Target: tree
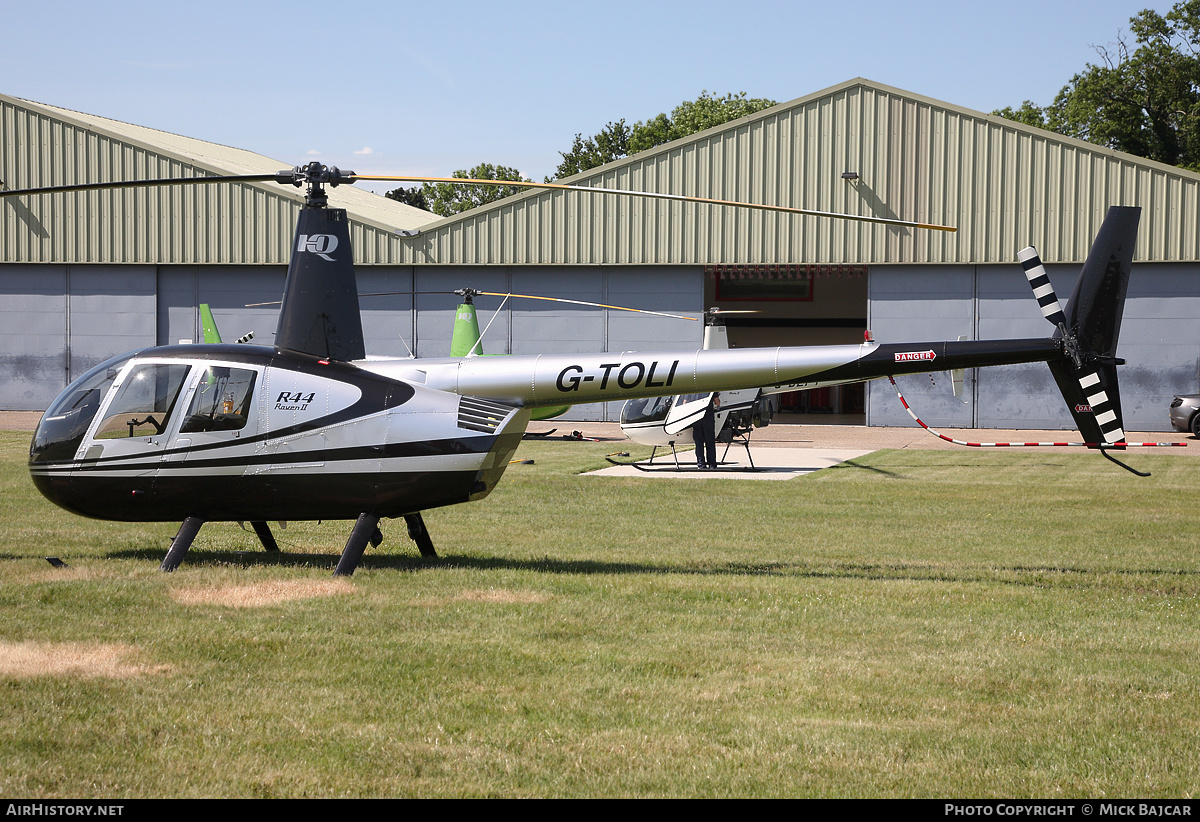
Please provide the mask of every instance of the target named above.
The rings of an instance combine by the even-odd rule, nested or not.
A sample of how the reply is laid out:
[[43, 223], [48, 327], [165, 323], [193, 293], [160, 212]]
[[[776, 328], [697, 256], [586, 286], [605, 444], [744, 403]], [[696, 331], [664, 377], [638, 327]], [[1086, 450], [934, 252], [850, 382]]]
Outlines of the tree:
[[611, 122], [599, 133], [591, 138], [583, 139], [581, 133], [576, 134], [571, 150], [565, 153], [560, 152], [563, 161], [556, 170], [556, 180], [614, 161], [628, 155], [630, 131], [623, 119], [615, 123]]
[[564, 159], [556, 171], [556, 179], [560, 179], [736, 119], [775, 105], [775, 101], [763, 98], [747, 98], [745, 92], [718, 97], [712, 96], [705, 90], [696, 101], [684, 101], [672, 111], [670, 117], [663, 112], [646, 121], [637, 123], [631, 128], [626, 126], [624, 120], [609, 123], [601, 132], [593, 137], [585, 139], [577, 132], [570, 152], [559, 152]]
[[385, 197], [428, 211], [432, 210], [420, 187], [414, 186], [410, 189], [401, 187], [385, 193]]
[[745, 92], [740, 92], [736, 95], [728, 94], [723, 97], [711, 96], [705, 89], [695, 101], [685, 101], [675, 108], [670, 115], [660, 114], [648, 121], [635, 124], [629, 141], [630, 153], [636, 153], [696, 133], [757, 112], [775, 105], [775, 101], [763, 98], [748, 99]]
[[[449, 216], [527, 190], [518, 186], [498, 186], [450, 183], [424, 183], [420, 191], [432, 211], [441, 216]], [[456, 170], [451, 176], [456, 178], [530, 182], [515, 169], [483, 163], [474, 167], [470, 171]]]
[[991, 114], [1028, 125], [1041, 128], [1049, 128], [1046, 119], [1045, 111], [1027, 99], [1019, 109], [1015, 110], [1009, 107], [991, 112]]
[[1063, 87], [1051, 105], [1041, 110], [1028, 101], [1015, 113], [1010, 107], [993, 113], [1015, 120], [1048, 128], [1056, 132], [1171, 165], [1200, 170], [1200, 0], [1181, 0], [1165, 15], [1146, 9], [1130, 19], [1130, 28], [1137, 45], [1135, 49], [1121, 36], [1115, 44], [1096, 49], [1102, 61], [1097, 65], [1089, 64]]

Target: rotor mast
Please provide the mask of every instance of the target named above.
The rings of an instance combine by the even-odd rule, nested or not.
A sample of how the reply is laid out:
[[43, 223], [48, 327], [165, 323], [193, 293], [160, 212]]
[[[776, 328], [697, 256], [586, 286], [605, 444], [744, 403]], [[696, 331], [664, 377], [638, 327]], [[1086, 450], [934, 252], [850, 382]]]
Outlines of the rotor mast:
[[307, 185], [305, 202], [298, 217], [275, 339], [275, 346], [328, 359], [348, 361], [365, 359], [366, 354], [351, 245], [348, 216], [345, 209], [329, 208], [326, 187], [352, 182], [353, 174], [312, 161], [309, 165], [278, 172], [275, 179], [284, 184]]

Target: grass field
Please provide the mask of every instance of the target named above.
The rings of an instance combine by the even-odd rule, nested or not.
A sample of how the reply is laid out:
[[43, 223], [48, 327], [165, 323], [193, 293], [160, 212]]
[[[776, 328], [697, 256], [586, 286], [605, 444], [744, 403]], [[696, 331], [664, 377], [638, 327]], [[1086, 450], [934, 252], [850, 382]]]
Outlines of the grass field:
[[[399, 522], [383, 523], [386, 538], [349, 581], [330, 577], [351, 523], [295, 523], [280, 535], [282, 556], [269, 557], [235, 524], [207, 524], [178, 573], [157, 571], [175, 526], [86, 521], [53, 508], [34, 492], [25, 467], [29, 433], [3, 433], [0, 450], [0, 795], [33, 797], [620, 796], [1192, 797], [1200, 784], [1200, 570], [1195, 459], [1140, 453], [1130, 460], [1154, 475], [1141, 480], [1089, 453], [885, 451], [789, 482], [604, 479], [577, 475], [600, 465], [613, 443], [527, 442], [497, 491], [480, 503], [426, 513], [441, 559], [422, 561]], [[71, 567], [53, 570], [45, 555], [60, 555]]]

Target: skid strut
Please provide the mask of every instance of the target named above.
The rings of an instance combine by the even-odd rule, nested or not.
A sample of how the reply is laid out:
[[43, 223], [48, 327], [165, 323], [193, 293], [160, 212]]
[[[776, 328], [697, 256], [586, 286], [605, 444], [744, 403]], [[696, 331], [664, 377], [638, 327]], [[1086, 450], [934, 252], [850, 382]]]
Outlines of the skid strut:
[[424, 524], [421, 513], [406, 514], [404, 518], [407, 524], [409, 535], [416, 544], [422, 556], [427, 557], [437, 557], [432, 541]]
[[266, 521], [256, 521], [251, 523], [253, 529], [260, 541], [266, 551], [271, 552], [279, 552], [279, 547]]
[[378, 531], [377, 525], [379, 517], [373, 514], [364, 513], [359, 516], [348, 540], [334, 572], [334, 576], [349, 576], [353, 574], [361, 559], [368, 542]]
[[168, 552], [160, 566], [160, 570], [167, 572], [172, 572], [180, 565], [191, 545], [205, 521], [198, 517], [188, 517], [182, 524], [180, 529], [174, 538]]

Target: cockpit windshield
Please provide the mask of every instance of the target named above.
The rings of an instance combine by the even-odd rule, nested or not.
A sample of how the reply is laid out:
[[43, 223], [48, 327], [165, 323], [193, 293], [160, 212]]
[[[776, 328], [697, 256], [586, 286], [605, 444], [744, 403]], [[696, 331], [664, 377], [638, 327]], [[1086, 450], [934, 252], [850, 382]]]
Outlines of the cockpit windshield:
[[657, 422], [665, 420], [674, 397], [666, 396], [631, 400], [626, 402], [622, 408], [621, 421], [622, 425]]
[[138, 355], [138, 350], [122, 354], [100, 363], [70, 384], [45, 412], [35, 432], [30, 451], [30, 463], [72, 460], [87, 429], [95, 416], [104, 397], [127, 361]]

